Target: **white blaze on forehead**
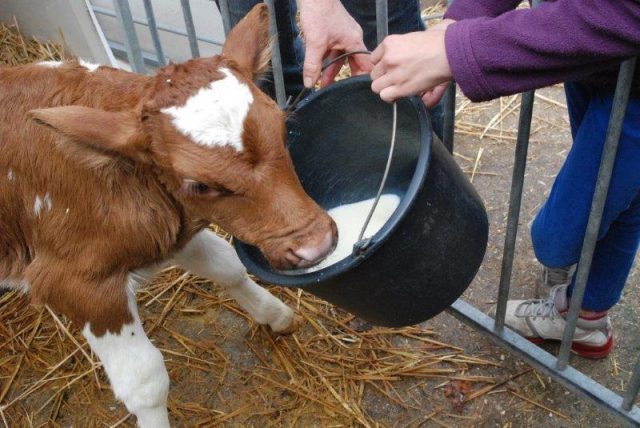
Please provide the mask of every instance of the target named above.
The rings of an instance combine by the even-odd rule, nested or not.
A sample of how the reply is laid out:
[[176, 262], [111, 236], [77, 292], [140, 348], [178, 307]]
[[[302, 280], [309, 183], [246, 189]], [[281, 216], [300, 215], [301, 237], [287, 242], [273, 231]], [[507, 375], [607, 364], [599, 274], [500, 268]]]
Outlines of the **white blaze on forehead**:
[[200, 145], [211, 147], [228, 145], [241, 152], [243, 148], [242, 141], [243, 124], [253, 100], [253, 96], [248, 86], [240, 81], [227, 69], [220, 69], [225, 75], [224, 79], [217, 80], [202, 88], [188, 99], [184, 105], [166, 108], [161, 111], [170, 116], [173, 124], [181, 133]]

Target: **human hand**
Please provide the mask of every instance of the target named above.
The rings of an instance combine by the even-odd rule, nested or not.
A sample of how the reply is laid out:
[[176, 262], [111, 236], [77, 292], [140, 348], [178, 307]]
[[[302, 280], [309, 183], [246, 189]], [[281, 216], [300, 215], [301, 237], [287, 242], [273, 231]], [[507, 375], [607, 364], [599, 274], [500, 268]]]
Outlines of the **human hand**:
[[371, 73], [372, 83], [372, 90], [380, 95], [383, 100], [390, 102], [403, 97], [414, 95], [422, 95], [424, 103], [431, 107], [437, 103], [444, 93], [452, 76], [447, 58], [444, 39], [446, 29], [454, 20], [446, 20], [425, 31], [405, 34], [388, 36], [373, 53], [371, 59], [374, 65], [374, 69]]
[[[362, 28], [349, 14], [338, 0], [298, 0], [302, 33], [305, 41], [305, 59], [303, 69], [304, 86], [308, 88], [313, 87], [320, 76], [323, 58], [333, 59], [342, 53], [361, 50], [366, 50], [363, 40]], [[352, 75], [369, 73], [373, 68], [369, 55], [361, 54], [347, 57]], [[327, 68], [322, 75], [321, 86], [325, 86], [333, 82], [342, 65], [341, 60]]]

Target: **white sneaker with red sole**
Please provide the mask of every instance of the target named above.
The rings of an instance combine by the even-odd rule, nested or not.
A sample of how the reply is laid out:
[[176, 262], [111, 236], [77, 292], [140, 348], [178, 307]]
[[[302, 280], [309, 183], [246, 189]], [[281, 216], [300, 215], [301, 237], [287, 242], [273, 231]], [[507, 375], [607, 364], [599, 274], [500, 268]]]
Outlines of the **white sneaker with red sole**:
[[[551, 288], [548, 299], [511, 300], [507, 302], [505, 324], [515, 330], [534, 343], [541, 343], [547, 341], [558, 341], [562, 339], [564, 328], [566, 324], [565, 316], [568, 310], [568, 300], [566, 296], [568, 284], [560, 284]], [[581, 356], [588, 358], [603, 358], [607, 356], [613, 347], [613, 338], [611, 324], [607, 313], [597, 314], [592, 318], [579, 317], [577, 323], [571, 350]]]

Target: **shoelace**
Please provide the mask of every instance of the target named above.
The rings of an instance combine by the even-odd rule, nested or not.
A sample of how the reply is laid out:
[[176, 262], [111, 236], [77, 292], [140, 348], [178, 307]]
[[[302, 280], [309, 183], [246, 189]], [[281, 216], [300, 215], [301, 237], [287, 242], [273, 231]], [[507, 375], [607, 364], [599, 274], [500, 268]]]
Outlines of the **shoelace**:
[[560, 316], [560, 315], [555, 307], [554, 301], [549, 299], [532, 299], [523, 302], [516, 308], [515, 315], [519, 317], [528, 317], [555, 318]]

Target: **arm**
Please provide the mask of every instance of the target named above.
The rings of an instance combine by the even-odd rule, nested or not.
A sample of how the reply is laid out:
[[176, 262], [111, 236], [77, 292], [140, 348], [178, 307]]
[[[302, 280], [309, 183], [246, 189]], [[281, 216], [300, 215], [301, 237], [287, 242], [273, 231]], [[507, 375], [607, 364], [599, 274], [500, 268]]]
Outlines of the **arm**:
[[445, 30], [433, 28], [425, 32], [389, 37], [375, 51], [372, 60], [374, 64], [372, 89], [388, 101], [401, 97], [428, 92], [453, 76], [467, 97], [474, 101], [480, 101], [583, 77], [608, 68], [626, 58], [640, 53], [640, 3], [633, 0], [619, 0], [612, 2], [593, 0], [557, 0], [556, 2], [544, 3], [533, 9], [521, 9], [507, 12], [495, 18], [476, 18], [451, 23]]
[[559, 0], [555, 2], [543, 3], [535, 8], [510, 11], [496, 18], [479, 18], [458, 22], [447, 29], [445, 39], [446, 51], [452, 73], [465, 95], [476, 102], [583, 77], [608, 68], [614, 63], [640, 53], [640, 3], [633, 0], [600, 1], [596, 0]]

